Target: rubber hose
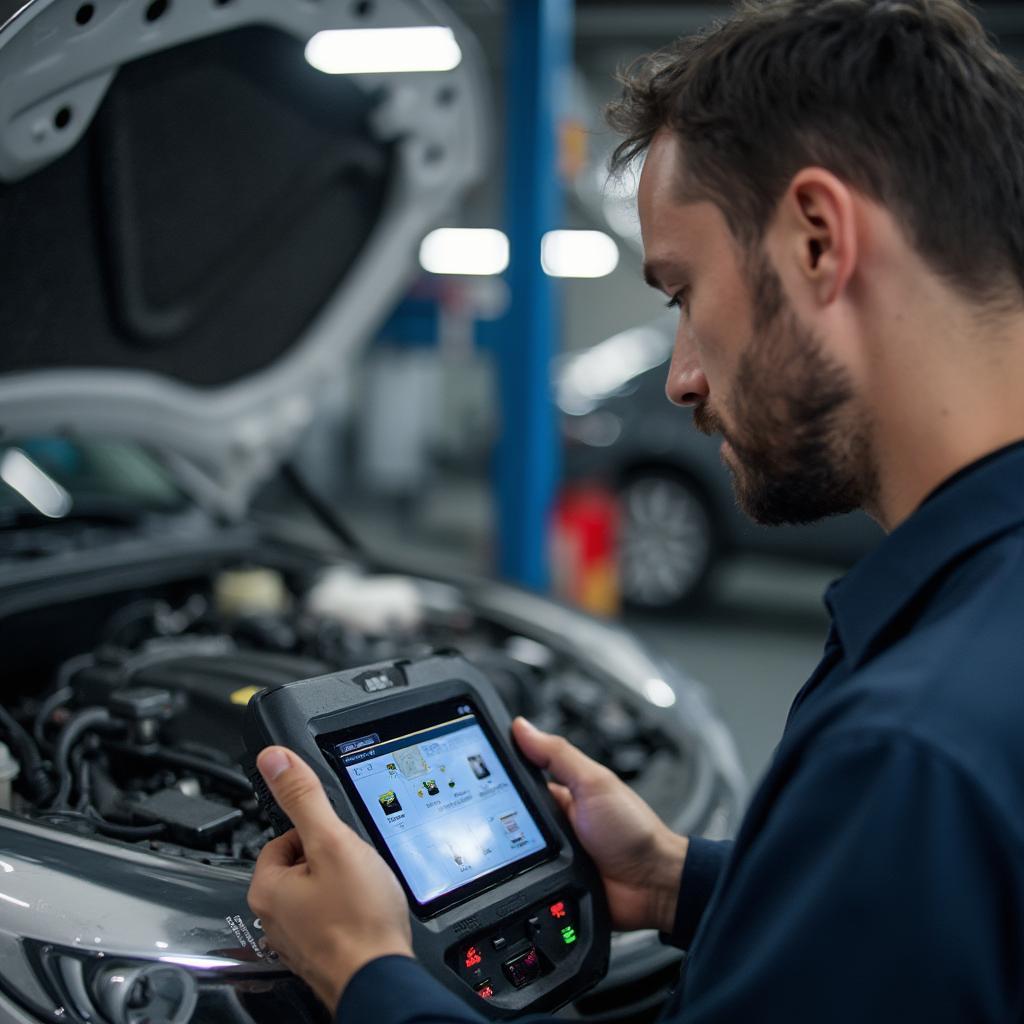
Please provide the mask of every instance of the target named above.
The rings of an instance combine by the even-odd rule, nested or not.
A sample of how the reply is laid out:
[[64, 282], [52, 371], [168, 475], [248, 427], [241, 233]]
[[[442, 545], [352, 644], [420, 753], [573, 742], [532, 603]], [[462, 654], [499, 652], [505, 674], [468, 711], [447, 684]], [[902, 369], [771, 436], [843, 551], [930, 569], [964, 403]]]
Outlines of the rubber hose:
[[123, 748], [138, 756], [197, 771], [251, 794], [252, 790], [251, 782], [243, 773], [197, 756], [162, 747], [151, 750], [129, 746]]
[[0, 706], [0, 723], [17, 751], [23, 783], [30, 799], [34, 803], [45, 803], [49, 798], [53, 788], [52, 783], [46, 770], [38, 747], [32, 738], [7, 710]]
[[51, 805], [52, 810], [66, 808], [73, 784], [73, 777], [69, 764], [69, 755], [74, 744], [87, 730], [113, 722], [111, 716], [106, 709], [96, 707], [84, 709], [70, 718], [62, 728], [56, 739], [53, 763], [58, 776], [58, 789]]

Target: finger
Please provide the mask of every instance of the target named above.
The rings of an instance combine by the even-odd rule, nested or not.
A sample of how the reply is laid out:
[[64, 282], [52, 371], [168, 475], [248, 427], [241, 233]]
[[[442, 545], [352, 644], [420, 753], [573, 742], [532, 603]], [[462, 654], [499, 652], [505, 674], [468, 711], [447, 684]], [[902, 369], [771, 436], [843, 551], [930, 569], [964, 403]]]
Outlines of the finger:
[[521, 716], [513, 721], [513, 734], [524, 755], [535, 765], [550, 772], [554, 778], [574, 792], [582, 785], [596, 781], [604, 775], [606, 769], [562, 737], [541, 731]]
[[295, 830], [291, 830], [287, 833], [267, 843], [261, 851], [254, 867], [247, 896], [250, 907], [258, 917], [269, 917], [274, 895], [279, 889], [282, 876], [299, 864], [304, 862], [301, 843]]
[[290, 970], [293, 969], [288, 957], [279, 947], [269, 935], [265, 934], [258, 940], [258, 944], [262, 952], [267, 955], [267, 958], [280, 963]]
[[341, 824], [329, 801], [321, 783], [311, 768], [293, 752], [282, 746], [270, 746], [261, 751], [257, 758], [257, 765], [277, 803], [293, 823], [302, 845], [308, 850], [309, 844], [338, 831]]
[[291, 867], [304, 861], [304, 854], [301, 840], [296, 829], [291, 829], [286, 833], [268, 842], [261, 851], [257, 860], [257, 865], [262, 865], [264, 870], [271, 870]]
[[563, 813], [568, 816], [573, 800], [570, 790], [566, 787], [558, 783], [552, 782], [548, 782], [548, 789], [558, 804]]

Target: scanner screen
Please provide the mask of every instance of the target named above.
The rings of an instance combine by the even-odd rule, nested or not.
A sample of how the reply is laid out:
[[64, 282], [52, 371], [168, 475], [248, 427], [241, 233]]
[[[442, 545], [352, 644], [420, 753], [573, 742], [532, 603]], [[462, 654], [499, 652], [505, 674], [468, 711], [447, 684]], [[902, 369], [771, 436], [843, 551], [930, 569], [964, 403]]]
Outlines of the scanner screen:
[[547, 841], [491, 742], [472, 704], [467, 701], [444, 704], [442, 719], [411, 730], [406, 714], [389, 729], [387, 720], [374, 726], [375, 732], [321, 744], [331, 754], [347, 789], [358, 798], [417, 902], [424, 906], [506, 868], [547, 850]]

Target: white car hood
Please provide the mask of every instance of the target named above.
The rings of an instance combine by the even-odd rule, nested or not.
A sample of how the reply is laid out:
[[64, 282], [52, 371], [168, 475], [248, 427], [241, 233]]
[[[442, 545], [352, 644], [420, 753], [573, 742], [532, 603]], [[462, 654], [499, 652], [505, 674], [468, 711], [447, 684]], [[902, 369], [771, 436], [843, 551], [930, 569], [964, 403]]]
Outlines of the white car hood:
[[[56, 0], [34, 0], [7, 17], [0, 1], [0, 237], [12, 263], [0, 290], [0, 429], [7, 437], [59, 434], [129, 438], [174, 455], [192, 468], [229, 508], [242, 509], [256, 486], [289, 454], [312, 417], [324, 386], [347, 367], [396, 303], [414, 270], [418, 243], [481, 174], [490, 134], [487, 89], [475, 41], [434, 0], [395, 0], [359, 5], [347, 0], [254, 0], [228, 4], [172, 0], [154, 23], [146, 20], [147, 5], [130, 1], [96, 3], [86, 26], [76, 20], [82, 4]], [[181, 205], [206, 175], [175, 183], [173, 202], [162, 222], [150, 187], [131, 178], [131, 163], [113, 179], [117, 188], [82, 221], [113, 240], [113, 260], [97, 269], [95, 281], [70, 267], [65, 289], [59, 254], [80, 224], [59, 211], [74, 182], [46, 200], [54, 210], [44, 212], [37, 184], [88, 149], [94, 162], [115, 161], [128, 130], [92, 139], [113, 100], [120, 74], [137, 74], [141, 65], [178, 54], [195, 60], [195, 89], [203, 89], [205, 47], [247, 30], [272, 43], [279, 33], [300, 45], [324, 28], [430, 25], [450, 26], [464, 55], [454, 71], [387, 75], [322, 76], [317, 89], [358, 89], [374, 103], [365, 120], [370, 143], [384, 145], [391, 161], [372, 228], [339, 278], [320, 284], [321, 293], [298, 329], [275, 341], [271, 356], [252, 366], [247, 339], [260, 337], [260, 322], [242, 338], [225, 331], [216, 381], [188, 379], [214, 345], [190, 354], [186, 341], [176, 345], [177, 308], [146, 296], [161, 277], [144, 269], [154, 257], [134, 222], [138, 207], [173, 241], [176, 223], [193, 224]], [[206, 318], [222, 315], [227, 302], [258, 303], [240, 270], [231, 279], [227, 267], [222, 299], [206, 273], [194, 287], [210, 289], [181, 320], [200, 338]], [[98, 341], [78, 343], [75, 313], [110, 305], [111, 278], [129, 297], [127, 315], [142, 325], [124, 333], [112, 314], [109, 335], [82, 320]], [[281, 304], [300, 288], [288, 287], [292, 237], [287, 219], [274, 227], [273, 259], [281, 269]], [[318, 219], [298, 194], [292, 196], [308, 227], [301, 259], [315, 269], [309, 250]], [[148, 102], [160, 113], [160, 97], [137, 89], [118, 102]], [[45, 254], [38, 278], [17, 254], [22, 250]], [[267, 83], [279, 72], [283, 80], [317, 72], [266, 67]], [[42, 218], [47, 239], [23, 237], [32, 218]], [[226, 262], [244, 267], [248, 246], [239, 244]], [[238, 375], [223, 368], [233, 350], [238, 352]], [[250, 212], [250, 233], [271, 230]], [[258, 151], [259, 124], [245, 138]], [[160, 127], [144, 121], [139, 136]], [[312, 270], [293, 279], [303, 287]], [[223, 160], [208, 175], [225, 174]], [[226, 101], [220, 88], [210, 102]], [[148, 307], [133, 312], [131, 300]], [[105, 223], [106, 209], [118, 223]]]

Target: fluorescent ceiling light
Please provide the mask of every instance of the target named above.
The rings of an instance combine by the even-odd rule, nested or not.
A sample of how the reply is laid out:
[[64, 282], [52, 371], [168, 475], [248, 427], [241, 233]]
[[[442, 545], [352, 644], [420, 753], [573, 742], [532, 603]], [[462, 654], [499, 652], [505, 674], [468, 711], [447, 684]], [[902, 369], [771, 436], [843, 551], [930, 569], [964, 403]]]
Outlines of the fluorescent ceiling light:
[[501, 230], [488, 229], [439, 228], [428, 234], [421, 243], [419, 254], [420, 265], [427, 271], [436, 274], [473, 275], [498, 275], [507, 268], [509, 261], [509, 240]]
[[316, 69], [329, 74], [349, 74], [446, 71], [454, 69], [461, 61], [462, 53], [451, 29], [443, 26], [328, 30], [316, 33], [305, 47], [305, 59]]
[[672, 688], [665, 680], [658, 678], [650, 678], [643, 683], [643, 693], [649, 701], [659, 707], [670, 707], [676, 703], [676, 695]]
[[551, 276], [570, 278], [599, 278], [610, 274], [618, 265], [619, 251], [615, 241], [608, 235], [600, 231], [578, 230], [557, 230], [548, 232], [543, 236], [541, 246], [541, 261], [544, 271]]
[[20, 449], [10, 448], [4, 454], [0, 463], [0, 478], [43, 515], [52, 518], [59, 518], [66, 515], [70, 510], [72, 503], [69, 493], [38, 466]]

